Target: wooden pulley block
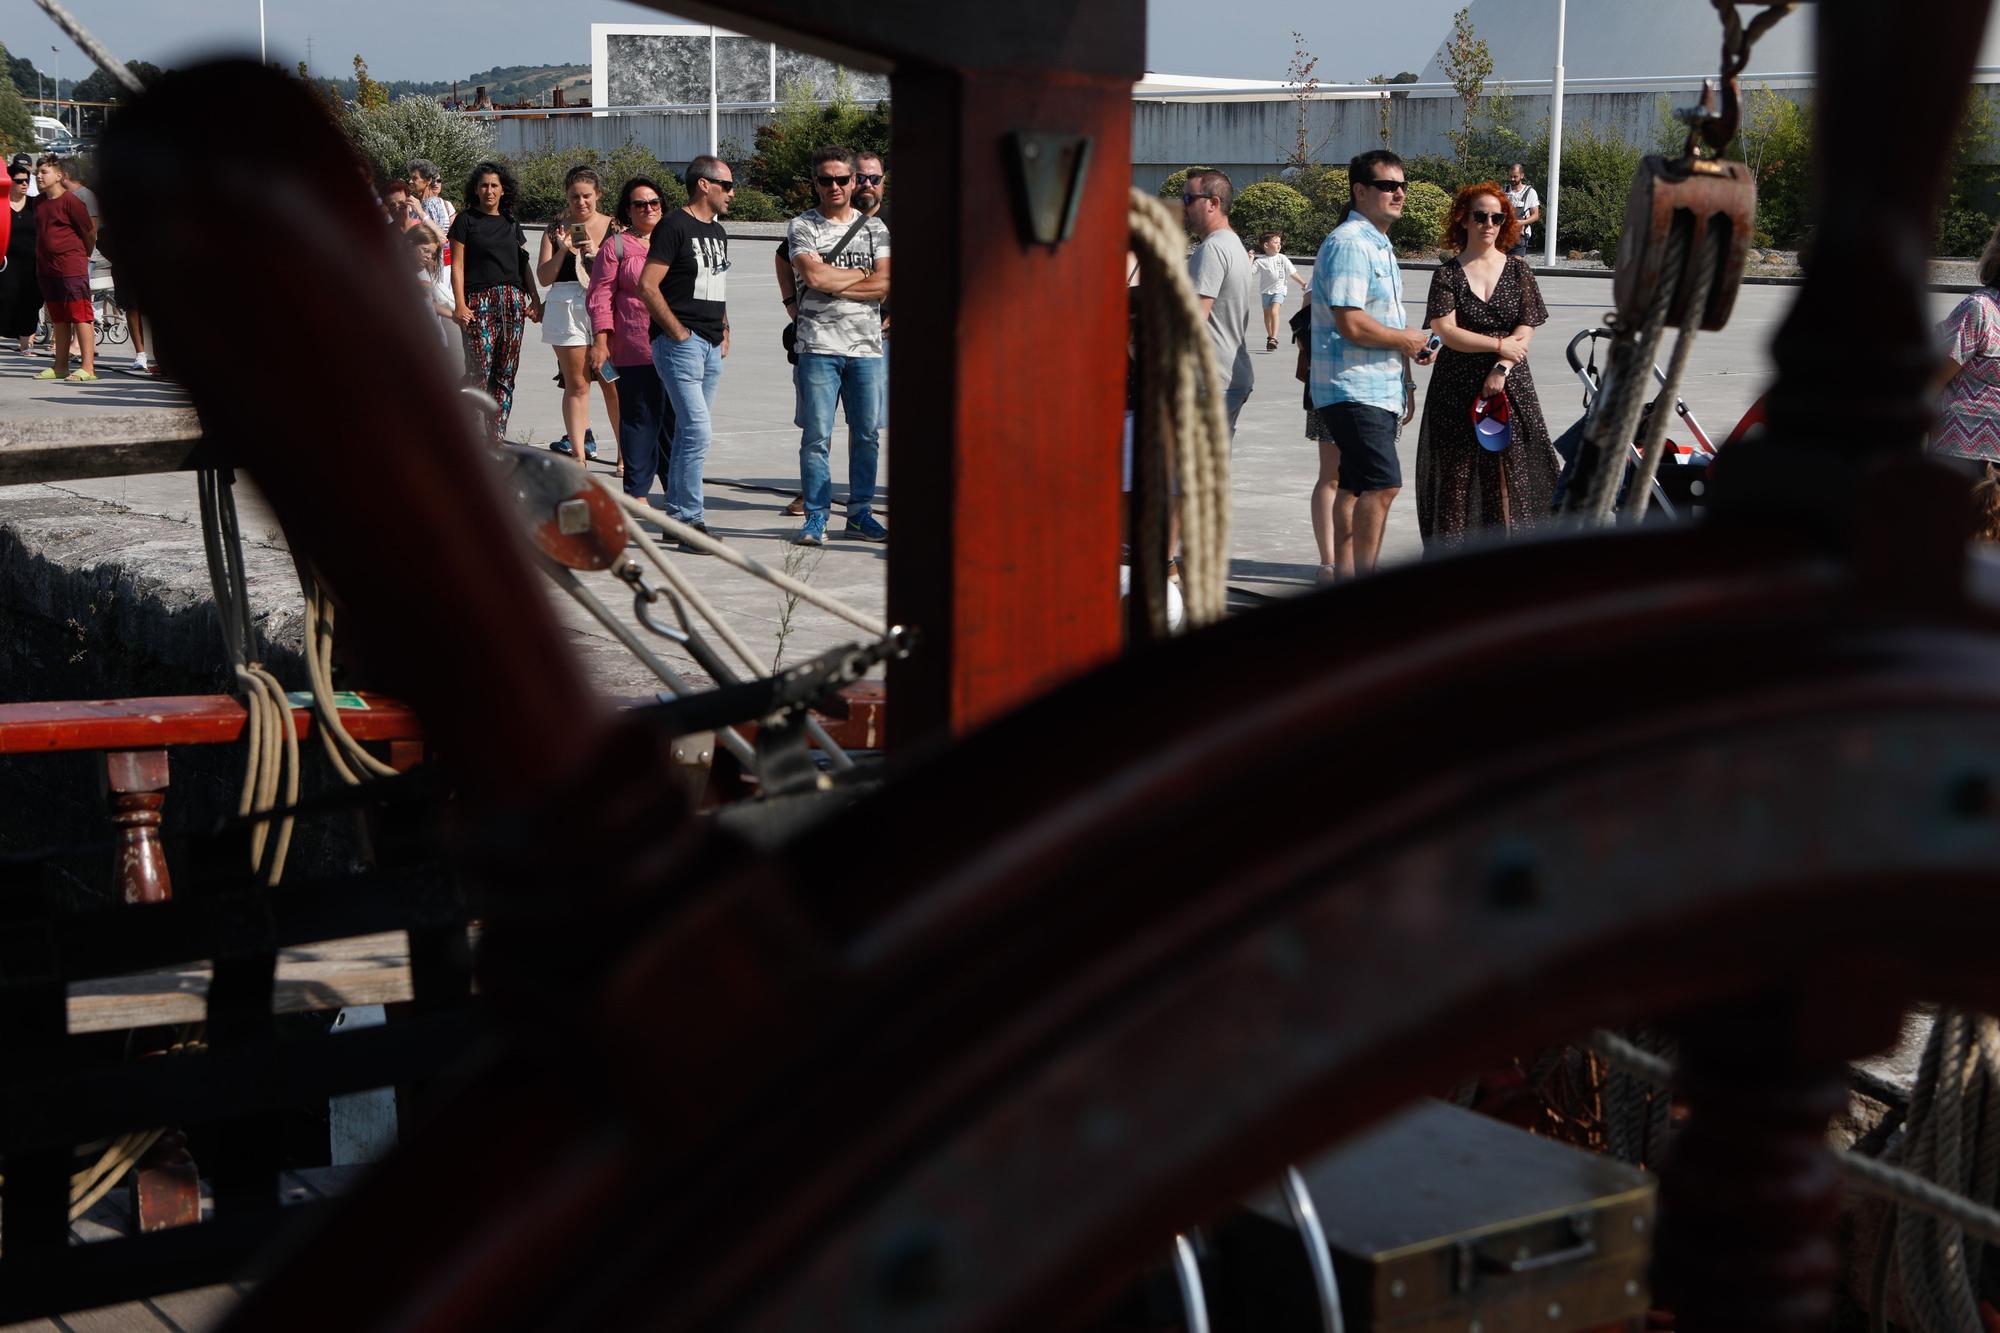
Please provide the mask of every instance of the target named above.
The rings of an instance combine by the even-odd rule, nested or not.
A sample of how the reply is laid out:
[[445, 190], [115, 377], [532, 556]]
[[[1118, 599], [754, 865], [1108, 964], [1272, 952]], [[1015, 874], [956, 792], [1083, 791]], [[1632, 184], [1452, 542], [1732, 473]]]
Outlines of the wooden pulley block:
[[1614, 287], [1619, 317], [1635, 325], [1644, 322], [1666, 278], [1671, 237], [1677, 227], [1687, 229], [1688, 245], [1666, 321], [1668, 327], [1689, 328], [1687, 299], [1698, 264], [1719, 262], [1697, 323], [1702, 331], [1720, 330], [1727, 322], [1739, 290], [1755, 221], [1756, 182], [1748, 167], [1736, 161], [1673, 159], [1650, 155], [1643, 160], [1630, 193], [1621, 235]]

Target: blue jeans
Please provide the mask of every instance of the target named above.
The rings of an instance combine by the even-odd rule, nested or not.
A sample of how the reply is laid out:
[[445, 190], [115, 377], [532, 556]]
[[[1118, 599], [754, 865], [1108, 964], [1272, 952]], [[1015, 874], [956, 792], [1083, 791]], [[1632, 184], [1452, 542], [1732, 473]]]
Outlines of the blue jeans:
[[849, 428], [849, 494], [847, 513], [849, 522], [870, 513], [875, 496], [880, 432], [886, 408], [886, 357], [876, 356], [844, 356], [801, 353], [796, 371], [802, 439], [800, 449], [803, 494], [807, 516], [827, 517], [831, 504], [830, 448], [836, 403], [844, 407]]
[[623, 486], [627, 494], [643, 500], [670, 459], [676, 417], [653, 363], [618, 366], [619, 378], [615, 381], [620, 419], [618, 447], [624, 471]]
[[704, 521], [702, 484], [704, 463], [711, 439], [711, 414], [722, 370], [721, 348], [695, 333], [680, 343], [662, 333], [653, 340], [654, 367], [665, 387], [675, 421], [666, 485], [666, 512], [675, 519], [691, 523]]

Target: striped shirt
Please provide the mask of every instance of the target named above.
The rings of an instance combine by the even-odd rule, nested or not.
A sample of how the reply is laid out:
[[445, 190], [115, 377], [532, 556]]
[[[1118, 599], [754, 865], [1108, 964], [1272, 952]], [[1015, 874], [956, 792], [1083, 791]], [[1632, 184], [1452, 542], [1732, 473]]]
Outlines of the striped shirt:
[[1390, 239], [1357, 211], [1326, 237], [1316, 258], [1310, 290], [1312, 321], [1311, 392], [1315, 408], [1348, 401], [1378, 407], [1400, 415], [1404, 407], [1402, 354], [1394, 349], [1364, 347], [1342, 337], [1334, 327], [1333, 312], [1339, 308], [1359, 309], [1386, 327], [1399, 330], [1406, 327], [1401, 274]]

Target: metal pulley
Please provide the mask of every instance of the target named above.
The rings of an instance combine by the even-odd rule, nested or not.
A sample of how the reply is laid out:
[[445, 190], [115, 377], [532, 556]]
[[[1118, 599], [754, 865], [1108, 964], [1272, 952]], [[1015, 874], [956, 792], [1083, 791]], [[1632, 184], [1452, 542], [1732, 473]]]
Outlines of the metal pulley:
[[[1665, 322], [1669, 327], [1715, 331], [1726, 325], [1741, 284], [1756, 213], [1756, 180], [1746, 165], [1735, 161], [1703, 160], [1688, 156], [1671, 160], [1655, 155], [1644, 158], [1628, 197], [1614, 284], [1615, 302], [1622, 317], [1638, 324], [1665, 288], [1670, 291]], [[1700, 286], [1693, 279], [1697, 265], [1714, 265], [1702, 309], [1689, 311], [1689, 294]], [[1673, 282], [1666, 282], [1669, 268], [1678, 265]]]

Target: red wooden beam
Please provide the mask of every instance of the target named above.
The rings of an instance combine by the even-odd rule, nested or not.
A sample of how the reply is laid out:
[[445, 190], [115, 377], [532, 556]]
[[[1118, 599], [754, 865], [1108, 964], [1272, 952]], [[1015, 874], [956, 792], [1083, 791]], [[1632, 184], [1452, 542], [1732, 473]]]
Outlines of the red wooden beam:
[[[0, 754], [96, 750], [155, 749], [182, 745], [225, 744], [241, 739], [246, 717], [242, 704], [230, 695], [205, 695], [30, 703], [0, 705]], [[417, 739], [423, 735], [415, 714], [407, 705], [380, 695], [363, 694], [367, 709], [342, 709], [342, 720], [351, 734], [364, 741]], [[293, 724], [301, 739], [310, 735], [313, 717], [310, 709], [293, 709]]]
[[[1119, 437], [1123, 403], [1126, 217], [1130, 170], [1131, 85], [1144, 71], [1144, 0], [1031, 0], [990, 8], [912, 0], [694, 0], [661, 0], [659, 6], [893, 75], [896, 269], [891, 401], [900, 502], [889, 564], [889, 619], [922, 629], [919, 653], [891, 667], [893, 744], [962, 733], [1117, 655], [1121, 644], [1118, 615]], [[1016, 228], [1016, 187], [1006, 142], [1015, 131], [1086, 135], [1094, 142], [1072, 238], [1054, 248], [1025, 244]]]
[[[245, 717], [241, 704], [230, 695], [206, 695], [25, 703], [0, 705], [0, 755], [99, 750], [156, 749], [188, 745], [227, 744], [241, 739]], [[886, 692], [881, 682], [867, 681], [844, 689], [845, 717], [821, 715], [821, 720], [836, 743], [850, 749], [882, 749], [887, 717]], [[424, 734], [415, 712], [402, 702], [382, 695], [362, 693], [367, 709], [341, 709], [346, 729], [359, 741], [421, 741]], [[310, 709], [293, 709], [293, 723], [301, 740], [310, 736], [314, 718]], [[621, 708], [637, 707], [654, 701], [648, 696], [613, 701]]]

